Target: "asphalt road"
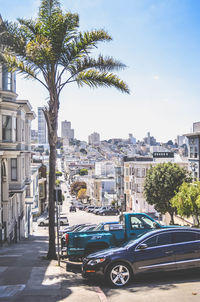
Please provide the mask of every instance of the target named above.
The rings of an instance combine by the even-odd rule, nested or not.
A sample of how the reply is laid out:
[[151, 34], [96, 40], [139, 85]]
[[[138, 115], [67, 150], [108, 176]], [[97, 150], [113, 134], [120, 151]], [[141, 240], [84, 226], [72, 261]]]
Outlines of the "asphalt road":
[[[101, 302], [106, 301], [112, 302], [127, 301], [141, 302], [145, 301], [158, 302], [193, 302], [200, 301], [200, 270], [193, 271], [161, 274], [154, 274], [138, 277], [132, 281], [129, 285], [124, 288], [117, 289], [108, 287], [104, 280], [96, 280], [90, 281], [84, 280], [80, 281], [87, 286], [91, 286], [91, 288], [96, 288], [99, 292]], [[70, 224], [83, 223], [99, 223], [103, 221], [117, 221], [119, 217], [113, 216], [101, 216], [90, 213], [86, 213], [85, 211], [78, 211], [75, 213], [69, 213], [68, 206], [70, 205], [71, 199], [66, 199], [63, 205], [62, 211], [66, 211]], [[68, 263], [66, 266], [67, 269], [81, 278], [80, 264], [76, 263]]]

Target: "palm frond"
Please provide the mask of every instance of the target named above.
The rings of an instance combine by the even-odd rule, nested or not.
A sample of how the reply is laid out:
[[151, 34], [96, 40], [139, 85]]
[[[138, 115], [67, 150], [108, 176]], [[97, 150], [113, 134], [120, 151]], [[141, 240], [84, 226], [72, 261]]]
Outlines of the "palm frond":
[[17, 71], [20, 73], [27, 74], [28, 77], [31, 77], [36, 78], [36, 71], [33, 67], [33, 64], [31, 67], [31, 64], [25, 64], [22, 60], [18, 60], [15, 55], [11, 55], [7, 53], [8, 54], [4, 54], [5, 63], [10, 71], [14, 72]]
[[103, 30], [94, 30], [90, 32], [79, 33], [77, 37], [76, 35], [71, 42], [67, 41], [66, 42], [64, 46], [60, 60], [60, 63], [65, 66], [69, 64], [74, 62], [77, 58], [81, 58], [88, 55], [91, 51], [93, 49], [96, 47], [98, 42], [107, 41], [113, 40], [112, 39], [108, 34], [108, 33]]
[[117, 60], [115, 60], [111, 57], [104, 57], [101, 55], [99, 55], [99, 57], [97, 59], [89, 57], [90, 56], [79, 58], [78, 58], [68, 64], [64, 65], [64, 59], [63, 62], [63, 67], [67, 69], [66, 70], [70, 72], [72, 76], [79, 73], [79, 72], [84, 71], [91, 68], [96, 69], [100, 71], [105, 71], [110, 72], [114, 70], [118, 70], [117, 71], [125, 68], [127, 66], [126, 65]]
[[114, 87], [124, 93], [130, 93], [129, 89], [126, 83], [118, 78], [117, 76], [111, 73], [101, 72], [100, 72], [92, 69], [85, 72], [81, 72], [71, 81], [73, 81], [77, 82], [78, 86], [82, 87], [85, 84], [92, 88], [103, 87]]

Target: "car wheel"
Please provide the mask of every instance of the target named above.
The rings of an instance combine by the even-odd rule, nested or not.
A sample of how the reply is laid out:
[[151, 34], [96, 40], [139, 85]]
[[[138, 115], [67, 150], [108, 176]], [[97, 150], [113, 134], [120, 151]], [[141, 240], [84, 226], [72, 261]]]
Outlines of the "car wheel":
[[40, 224], [40, 226], [44, 226], [44, 222], [40, 222], [39, 226]]
[[60, 225], [63, 226], [64, 225], [63, 221], [60, 221]]
[[132, 272], [129, 266], [121, 261], [110, 266], [107, 271], [107, 277], [110, 284], [116, 287], [122, 287], [128, 284], [132, 276]]
[[103, 216], [105, 216], [105, 213], [102, 213]]
[[115, 215], [118, 216], [119, 214], [117, 211]]

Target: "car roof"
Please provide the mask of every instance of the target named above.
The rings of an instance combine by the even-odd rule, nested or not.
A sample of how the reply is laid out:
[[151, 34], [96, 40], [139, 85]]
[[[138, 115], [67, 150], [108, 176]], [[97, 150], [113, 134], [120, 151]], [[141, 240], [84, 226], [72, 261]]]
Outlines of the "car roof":
[[194, 231], [200, 232], [200, 229], [196, 228], [186, 227], [182, 226], [184, 227], [169, 227], [169, 228], [167, 227], [160, 229], [153, 230], [149, 232], [144, 234], [140, 237], [138, 238], [143, 238], [148, 237], [152, 235], [168, 232], [170, 231], [171, 232], [176, 232], [187, 231], [191, 232]]

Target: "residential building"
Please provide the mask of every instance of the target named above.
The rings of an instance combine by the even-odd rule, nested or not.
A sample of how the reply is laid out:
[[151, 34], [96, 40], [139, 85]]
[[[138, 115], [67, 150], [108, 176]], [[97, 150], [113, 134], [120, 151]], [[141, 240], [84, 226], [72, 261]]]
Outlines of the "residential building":
[[100, 143], [100, 134], [96, 132], [92, 133], [92, 134], [88, 136], [88, 142], [89, 144], [94, 146], [95, 145], [99, 145]]
[[114, 177], [115, 173], [115, 167], [114, 162], [110, 161], [102, 161], [98, 162], [95, 162], [95, 175], [98, 176], [103, 176], [107, 177], [111, 176]]
[[194, 180], [195, 179], [200, 180], [200, 122], [198, 122], [193, 124], [193, 132], [191, 133], [185, 134], [185, 135], [188, 139], [189, 150], [188, 155], [188, 168], [192, 175]]
[[129, 133], [129, 143], [135, 145], [136, 143], [136, 138], [132, 136], [134, 135], [131, 133]]
[[74, 129], [71, 128], [71, 122], [69, 121], [65, 121], [67, 120], [61, 122], [61, 135], [62, 139], [66, 139], [70, 141], [70, 140], [74, 139]]
[[125, 210], [124, 195], [124, 168], [123, 163], [120, 165], [115, 166], [115, 173], [116, 189], [116, 196], [119, 207], [120, 205], [124, 211]]
[[35, 114], [32, 110], [30, 103], [26, 100], [17, 100], [17, 96], [15, 88], [15, 74], [8, 72], [5, 66], [0, 66], [0, 150], [0, 163], [1, 167], [0, 172], [0, 226], [0, 243], [6, 241], [10, 242], [25, 237], [26, 233], [25, 230], [29, 217], [27, 214], [31, 209], [31, 205], [26, 203], [29, 192], [29, 188], [31, 181], [31, 173], [30, 169], [31, 155], [31, 139], [30, 135], [31, 131], [31, 121], [35, 118]]
[[47, 126], [45, 118], [43, 111], [44, 108], [42, 107], [38, 107], [38, 143], [41, 144], [47, 144], [48, 142], [48, 137]]
[[31, 130], [31, 143], [36, 144], [38, 144], [38, 131], [36, 130]]
[[143, 212], [156, 212], [153, 206], [148, 204], [143, 193], [145, 177], [148, 169], [152, 166], [154, 166], [160, 163], [170, 162], [175, 163], [187, 169], [188, 167], [188, 162], [182, 159], [179, 155], [175, 155], [171, 152], [155, 152], [152, 157], [142, 156], [130, 158], [124, 157], [124, 193], [125, 205], [126, 211]]
[[113, 177], [112, 179], [106, 178], [96, 178], [98, 179], [94, 179], [94, 198], [96, 202], [97, 206], [101, 206], [108, 205], [107, 199], [105, 195], [108, 194], [112, 194], [113, 198], [114, 197], [116, 192], [115, 185], [115, 180]]

